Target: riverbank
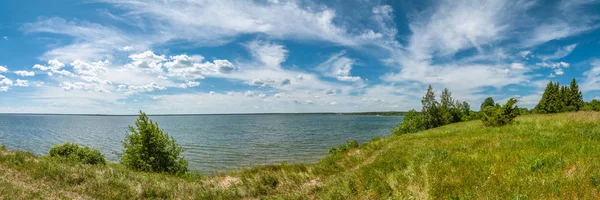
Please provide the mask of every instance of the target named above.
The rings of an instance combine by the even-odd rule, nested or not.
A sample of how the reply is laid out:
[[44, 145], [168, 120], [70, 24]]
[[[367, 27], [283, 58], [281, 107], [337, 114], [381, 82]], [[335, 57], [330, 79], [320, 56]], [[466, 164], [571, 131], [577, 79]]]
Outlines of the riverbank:
[[100, 199], [165, 198], [235, 199], [268, 197], [298, 199], [314, 198], [333, 199], [382, 199], [390, 197], [399, 198], [434, 199], [465, 198], [482, 199], [486, 198], [595, 199], [600, 198], [600, 112], [579, 112], [544, 115], [531, 115], [518, 117], [515, 124], [496, 128], [485, 128], [480, 121], [462, 122], [407, 135], [393, 136], [372, 141], [353, 150], [327, 157], [315, 164], [283, 165], [264, 166], [230, 171], [208, 176], [193, 175], [179, 176], [131, 171], [118, 164], [109, 164], [105, 166], [84, 165], [45, 157], [37, 157], [29, 153], [0, 149], [0, 195], [5, 198], [96, 198]]

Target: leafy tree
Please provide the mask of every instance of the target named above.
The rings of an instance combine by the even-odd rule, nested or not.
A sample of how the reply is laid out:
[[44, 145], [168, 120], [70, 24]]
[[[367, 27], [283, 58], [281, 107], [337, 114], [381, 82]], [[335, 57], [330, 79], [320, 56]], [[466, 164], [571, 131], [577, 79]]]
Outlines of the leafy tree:
[[157, 123], [150, 120], [144, 112], [140, 111], [139, 117], [135, 122], [136, 127], [129, 126], [129, 132], [124, 141], [123, 142], [124, 152], [121, 158], [121, 163], [129, 168], [141, 171], [158, 172], [164, 172], [174, 174], [183, 174], [187, 172], [188, 163], [181, 154], [185, 150], [176, 143], [175, 139], [159, 128]]
[[487, 97], [482, 103], [480, 107], [480, 111], [483, 111], [485, 107], [491, 106], [495, 106], [495, 103], [492, 97]]
[[512, 123], [519, 114], [519, 109], [514, 105], [517, 103], [517, 99], [511, 98], [504, 105], [499, 108], [490, 106], [484, 108], [482, 112], [482, 121], [485, 126], [490, 126], [494, 127], [506, 125]]
[[593, 99], [593, 100], [589, 102], [585, 102], [584, 105], [581, 110], [588, 111], [600, 111], [600, 101], [596, 100], [598, 99]]
[[416, 110], [412, 109], [405, 115], [403, 120], [395, 130], [393, 130], [392, 134], [395, 135], [399, 135], [409, 133], [413, 133], [421, 131], [426, 129], [427, 128], [424, 116], [420, 113], [416, 112]]

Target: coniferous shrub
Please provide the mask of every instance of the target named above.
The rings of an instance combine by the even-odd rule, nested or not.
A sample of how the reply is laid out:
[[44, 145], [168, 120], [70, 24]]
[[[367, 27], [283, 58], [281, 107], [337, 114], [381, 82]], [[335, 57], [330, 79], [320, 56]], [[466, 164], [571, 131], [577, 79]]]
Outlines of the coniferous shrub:
[[49, 157], [60, 157], [79, 162], [86, 164], [100, 164], [104, 165], [107, 161], [99, 150], [87, 147], [72, 143], [67, 142], [67, 143], [60, 145], [56, 145], [52, 147], [49, 151]]
[[503, 126], [512, 123], [519, 114], [520, 110], [515, 105], [518, 99], [512, 98], [507, 101], [508, 102], [499, 108], [490, 106], [484, 108], [482, 112], [482, 117], [481, 119], [484, 125], [494, 127]]
[[123, 142], [124, 151], [120, 162], [129, 168], [140, 171], [159, 172], [164, 172], [174, 174], [183, 174], [187, 172], [188, 163], [181, 154], [185, 150], [176, 143], [175, 139], [159, 128], [157, 123], [150, 120], [144, 112], [140, 111], [139, 116], [135, 123], [135, 127], [129, 125], [129, 132], [124, 141]]

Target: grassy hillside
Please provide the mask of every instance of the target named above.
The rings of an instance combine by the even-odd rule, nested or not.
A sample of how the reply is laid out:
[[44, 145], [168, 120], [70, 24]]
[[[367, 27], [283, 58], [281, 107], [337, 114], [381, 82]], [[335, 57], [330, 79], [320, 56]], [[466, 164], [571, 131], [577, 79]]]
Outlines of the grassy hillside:
[[578, 112], [547, 115], [531, 115], [518, 117], [515, 124], [497, 128], [485, 128], [480, 121], [457, 123], [413, 134], [384, 138], [369, 143], [349, 152], [328, 157], [316, 164], [266, 166], [234, 171], [208, 176], [191, 175], [183, 177], [130, 171], [117, 164], [102, 166], [84, 165], [42, 157], [34, 157], [28, 153], [0, 150], [0, 193], [4, 198], [15, 199], [38, 197], [51, 198], [121, 198], [125, 199], [136, 198], [224, 199], [241, 198], [253, 199], [262, 197], [296, 199], [395, 199], [556, 199], [600, 199], [600, 112]]

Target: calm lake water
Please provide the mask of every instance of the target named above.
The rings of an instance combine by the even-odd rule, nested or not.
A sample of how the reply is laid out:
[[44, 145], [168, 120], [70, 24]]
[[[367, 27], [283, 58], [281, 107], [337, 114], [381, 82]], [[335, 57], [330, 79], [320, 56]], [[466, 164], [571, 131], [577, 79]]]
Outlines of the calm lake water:
[[[182, 116], [149, 116], [155, 121], [181, 145], [187, 149], [184, 155], [188, 161], [191, 169], [209, 173], [226, 169], [285, 162], [291, 163], [308, 162], [316, 162], [327, 154], [328, 148], [343, 144], [348, 140], [355, 139], [361, 144], [369, 140], [374, 136], [388, 136], [393, 128], [403, 117], [367, 116], [350, 116], [307, 114], [273, 114], [271, 115], [204, 115]], [[0, 143], [11, 149], [30, 151], [38, 155], [46, 154], [53, 145], [69, 141], [99, 149], [111, 161], [118, 161], [118, 153], [122, 151], [121, 142], [124, 138], [128, 125], [132, 125], [138, 116], [96, 116], [74, 115], [6, 115], [0, 115]]]

